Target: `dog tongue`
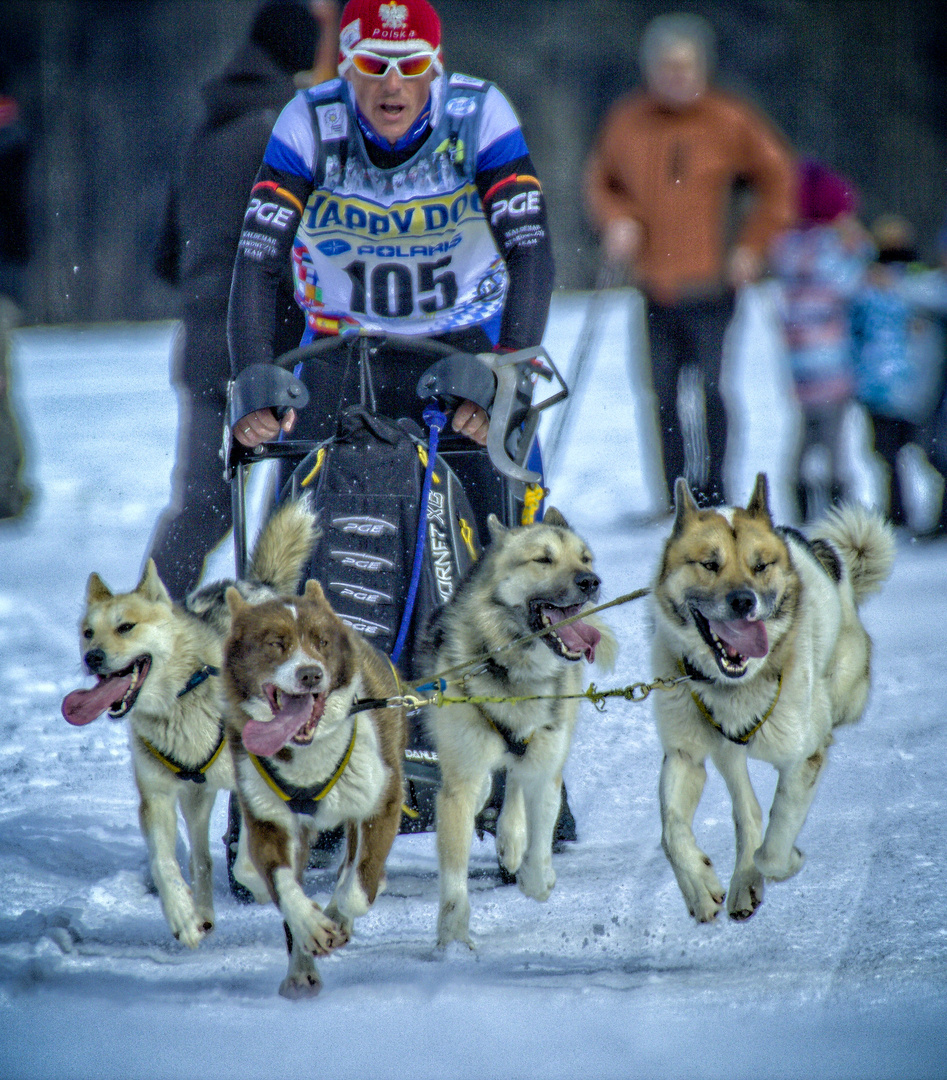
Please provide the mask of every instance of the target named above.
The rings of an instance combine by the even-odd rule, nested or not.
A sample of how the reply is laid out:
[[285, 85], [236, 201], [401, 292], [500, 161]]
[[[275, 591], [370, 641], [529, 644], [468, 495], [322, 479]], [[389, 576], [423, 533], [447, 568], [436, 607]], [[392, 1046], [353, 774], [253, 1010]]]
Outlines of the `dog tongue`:
[[272, 756], [285, 746], [310, 719], [315, 713], [317, 717], [321, 716], [320, 699], [310, 694], [295, 695], [283, 694], [281, 707], [274, 712], [273, 720], [267, 721], [250, 720], [244, 727], [242, 737], [245, 747], [252, 753], [264, 756]]
[[102, 679], [92, 688], [75, 690], [66, 696], [62, 703], [62, 714], [70, 724], [81, 726], [92, 722], [124, 697], [132, 684], [133, 674], [128, 674]]
[[765, 625], [761, 620], [737, 620], [721, 622], [711, 620], [709, 624], [712, 631], [722, 642], [735, 652], [747, 657], [764, 657], [768, 651], [768, 640]]
[[573, 614], [577, 614], [577, 609], [565, 609], [545, 608], [546, 612], [555, 626], [557, 635], [569, 652], [584, 654], [586, 659], [590, 663], [594, 662], [595, 650], [601, 636], [600, 632], [594, 627], [579, 620], [564, 626], [558, 625], [557, 618], [567, 618]]

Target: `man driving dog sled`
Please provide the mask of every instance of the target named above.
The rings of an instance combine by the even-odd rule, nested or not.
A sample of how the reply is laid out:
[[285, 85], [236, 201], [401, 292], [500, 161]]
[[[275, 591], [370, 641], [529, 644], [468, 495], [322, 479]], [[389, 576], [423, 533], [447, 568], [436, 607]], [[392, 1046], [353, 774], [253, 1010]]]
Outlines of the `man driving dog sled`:
[[[298, 94], [278, 118], [252, 192], [234, 271], [229, 321], [231, 359], [235, 376], [252, 363], [273, 361], [276, 289], [282, 267], [292, 258], [298, 302], [308, 321], [303, 343], [356, 328], [436, 338], [469, 353], [516, 350], [541, 344], [552, 289], [553, 264], [544, 197], [517, 118], [505, 96], [489, 82], [443, 69], [440, 19], [427, 0], [350, 0], [341, 14], [340, 77]], [[305, 373], [313, 403], [299, 420], [296, 435], [331, 436], [339, 410], [359, 399], [356, 375], [344, 379], [339, 365], [313, 365]], [[381, 353], [372, 358], [378, 413], [421, 419], [422, 407], [414, 388], [431, 359]], [[235, 441], [249, 448], [295, 429], [298, 417], [291, 409], [281, 421], [265, 406], [240, 417], [232, 427]], [[463, 478], [483, 533], [488, 512], [499, 511], [498, 484], [485, 453], [475, 455], [472, 475]], [[484, 447], [490, 422], [483, 408], [464, 400], [453, 413], [451, 428]]]
[[[544, 196], [515, 112], [499, 88], [481, 79], [444, 70], [439, 17], [427, 0], [349, 0], [341, 16], [339, 78], [298, 93], [277, 120], [250, 198], [234, 270], [228, 328], [233, 374], [274, 359], [274, 315], [280, 270], [292, 260], [297, 301], [307, 317], [303, 344], [356, 329], [434, 339], [469, 354], [506, 353], [540, 345], [548, 314], [554, 271]], [[299, 415], [291, 408], [279, 419], [267, 400], [251, 401], [232, 425], [233, 440], [249, 449], [293, 430], [295, 437], [324, 439], [333, 435], [342, 410], [359, 402], [363, 391], [359, 370], [329, 361], [307, 363], [300, 375], [310, 390], [310, 407]], [[471, 440], [470, 450], [451, 462], [469, 499], [482, 544], [489, 543], [488, 515], [504, 516], [504, 486], [486, 451], [490, 418], [483, 406], [461, 399], [451, 418], [452, 431]], [[384, 346], [372, 351], [371, 374], [376, 413], [421, 422], [424, 405], [415, 392], [420, 377], [431, 364], [431, 354]], [[557, 839], [575, 839], [574, 823], [564, 798]]]

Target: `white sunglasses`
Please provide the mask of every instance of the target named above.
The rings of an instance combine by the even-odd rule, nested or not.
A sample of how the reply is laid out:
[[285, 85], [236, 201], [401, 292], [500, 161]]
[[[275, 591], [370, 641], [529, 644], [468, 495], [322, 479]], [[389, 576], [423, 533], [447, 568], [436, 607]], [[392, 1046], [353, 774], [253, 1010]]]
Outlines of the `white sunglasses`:
[[359, 73], [368, 77], [380, 79], [385, 78], [392, 66], [402, 78], [416, 78], [426, 73], [434, 63], [435, 54], [428, 52], [415, 53], [402, 56], [383, 55], [362, 49], [349, 53], [352, 64]]

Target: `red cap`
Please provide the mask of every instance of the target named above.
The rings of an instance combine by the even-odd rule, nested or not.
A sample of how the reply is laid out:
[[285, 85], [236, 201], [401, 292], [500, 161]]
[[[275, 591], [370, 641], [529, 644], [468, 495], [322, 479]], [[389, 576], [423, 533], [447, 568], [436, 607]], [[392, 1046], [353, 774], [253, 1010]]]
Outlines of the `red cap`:
[[441, 40], [440, 19], [428, 0], [349, 0], [343, 10], [341, 18], [339, 71], [344, 74], [351, 63], [348, 55], [356, 48], [382, 48], [386, 51], [402, 54], [427, 51], [437, 54]]

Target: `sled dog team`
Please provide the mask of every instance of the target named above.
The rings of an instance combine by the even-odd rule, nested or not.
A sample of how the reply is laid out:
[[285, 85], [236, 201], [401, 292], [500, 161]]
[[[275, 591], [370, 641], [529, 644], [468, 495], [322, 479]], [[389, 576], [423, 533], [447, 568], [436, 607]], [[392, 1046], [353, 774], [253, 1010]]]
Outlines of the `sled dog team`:
[[[306, 501], [287, 502], [269, 519], [255, 545], [246, 580], [215, 583], [175, 605], [150, 562], [133, 592], [114, 595], [95, 572], [90, 576], [80, 634], [82, 660], [97, 684], [66, 695], [62, 715], [81, 726], [103, 715], [129, 719], [140, 823], [162, 908], [174, 936], [193, 949], [214, 926], [208, 823], [217, 791], [236, 791], [243, 820], [233, 875], [260, 903], [275, 902], [285, 926], [290, 963], [279, 992], [290, 998], [313, 996], [321, 986], [314, 960], [347, 944], [356, 917], [365, 913], [385, 886], [385, 862], [400, 824], [407, 717], [398, 701], [405, 688], [393, 665], [337, 616], [315, 580], [297, 594], [319, 526]], [[871, 644], [856, 609], [888, 576], [895, 551], [892, 531], [879, 514], [852, 506], [833, 511], [807, 536], [771, 522], [766, 477], [760, 473], [747, 506], [699, 509], [682, 479], [676, 485], [674, 519], [652, 582], [652, 674], [674, 685], [653, 695], [664, 756], [659, 779], [662, 843], [690, 913], [700, 922], [712, 921], [725, 904], [732, 919], [748, 919], [762, 902], [765, 880], [784, 880], [800, 870], [804, 857], [796, 846], [837, 726], [858, 721], [868, 699]], [[505, 796], [496, 831], [497, 860], [527, 896], [546, 901], [556, 882], [551, 856], [562, 779], [583, 686], [583, 661], [612, 665], [615, 640], [591, 613], [601, 589], [590, 549], [552, 508], [539, 524], [507, 529], [491, 518], [491, 544], [427, 629], [421, 652], [426, 676], [464, 672], [450, 693], [465, 700], [424, 711], [441, 767], [436, 826], [440, 897], [436, 943], [471, 943], [467, 876], [475, 817], [489, 796], [493, 772], [506, 770]], [[737, 859], [727, 890], [691, 831], [709, 757], [724, 778], [733, 803]], [[313, 837], [341, 825], [345, 828], [344, 853], [332, 897], [324, 910], [307, 897], [302, 884]], [[746, 769], [748, 756], [771, 762], [779, 776], [766, 827]], [[190, 838], [190, 887], [175, 854], [178, 804]]]

